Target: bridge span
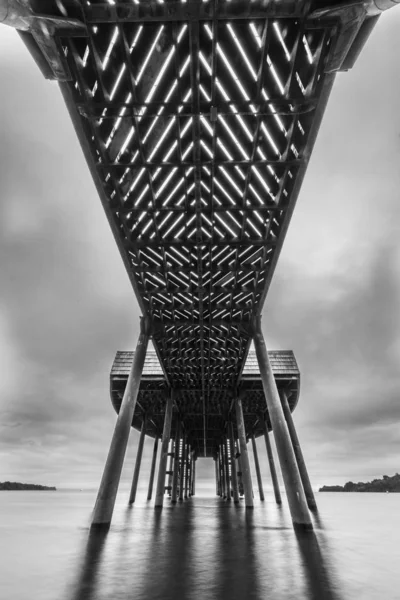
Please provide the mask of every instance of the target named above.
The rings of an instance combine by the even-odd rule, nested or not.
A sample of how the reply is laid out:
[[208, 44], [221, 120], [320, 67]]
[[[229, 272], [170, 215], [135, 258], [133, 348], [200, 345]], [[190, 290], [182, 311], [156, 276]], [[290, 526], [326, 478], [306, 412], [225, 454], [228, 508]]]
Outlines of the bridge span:
[[[309, 509], [315, 509], [315, 502], [291, 416], [298, 394], [298, 369], [292, 354], [267, 353], [261, 327], [262, 310], [337, 72], [350, 70], [382, 13], [397, 1], [261, 0], [0, 0], [0, 22], [15, 27], [45, 78], [57, 80], [143, 315], [135, 354], [118, 354], [111, 375], [112, 398], [118, 417], [93, 516], [93, 528], [110, 525], [131, 425], [141, 429], [139, 460], [145, 433], [162, 438], [155, 507], [162, 507], [167, 487], [174, 501], [185, 480], [187, 494], [193, 492], [196, 457], [215, 457], [217, 491], [238, 503], [241, 488], [248, 508], [254, 507], [247, 441], [263, 433], [270, 453], [268, 430], [272, 429], [294, 526], [312, 528]], [[293, 359], [296, 373], [283, 386], [275, 367], [283, 357]], [[157, 355], [157, 376], [149, 379], [143, 371], [150, 337]], [[250, 386], [245, 364], [256, 356], [259, 370]], [[280, 502], [274, 465], [271, 461], [276, 498]], [[256, 354], [247, 354], [253, 340]], [[118, 378], [116, 369], [123, 366], [123, 377]]]

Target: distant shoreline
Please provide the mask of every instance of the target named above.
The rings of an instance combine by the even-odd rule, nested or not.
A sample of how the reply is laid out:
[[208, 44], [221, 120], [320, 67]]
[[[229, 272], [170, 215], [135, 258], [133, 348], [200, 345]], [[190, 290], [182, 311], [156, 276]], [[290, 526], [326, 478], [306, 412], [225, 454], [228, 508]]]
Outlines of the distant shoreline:
[[319, 492], [363, 492], [390, 493], [400, 493], [400, 476], [397, 472], [394, 476], [390, 477], [385, 475], [380, 479], [376, 479], [370, 482], [357, 482], [359, 483], [348, 482], [343, 486], [338, 485], [330, 486], [324, 486], [319, 489]]
[[22, 491], [26, 490], [35, 491], [56, 491], [56, 487], [52, 486], [51, 487], [35, 484], [28, 484], [16, 482], [11, 482], [8, 481], [4, 482], [0, 482], [0, 491]]

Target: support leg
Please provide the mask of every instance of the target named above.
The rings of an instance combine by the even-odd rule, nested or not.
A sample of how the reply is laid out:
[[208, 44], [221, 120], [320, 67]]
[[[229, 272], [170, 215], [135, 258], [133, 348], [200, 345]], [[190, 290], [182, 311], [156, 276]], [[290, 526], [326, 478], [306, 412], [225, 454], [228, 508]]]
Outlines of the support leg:
[[169, 496], [173, 495], [172, 494], [173, 469], [174, 455], [175, 445], [174, 440], [171, 440], [169, 456], [168, 477], [168, 484], [167, 482]]
[[215, 475], [216, 491], [216, 495], [218, 496], [220, 495], [219, 478], [218, 469], [219, 471], [218, 462], [218, 458], [216, 457], [214, 458], [215, 470]]
[[129, 500], [129, 504], [133, 504], [135, 501], [138, 482], [140, 470], [143, 451], [143, 447], [144, 443], [146, 426], [146, 420], [144, 417], [142, 424], [137, 453], [134, 472], [131, 489]]
[[275, 436], [276, 445], [293, 523], [295, 527], [305, 529], [312, 529], [312, 524], [298, 468], [275, 381], [261, 329], [261, 323], [259, 318], [255, 324], [254, 343], [270, 419]]
[[179, 501], [183, 501], [184, 489], [185, 462], [186, 458], [185, 459], [186, 445], [186, 436], [184, 433], [182, 440], [182, 449], [180, 465], [180, 474], [179, 495]]
[[264, 430], [264, 435], [267, 452], [270, 469], [276, 503], [280, 505], [282, 502], [281, 497], [277, 475], [271, 444], [269, 437], [269, 434], [266, 422], [265, 422], [263, 416], [262, 419]]
[[239, 495], [242, 496], [244, 495], [244, 491], [242, 475], [242, 470], [240, 458], [240, 453], [239, 440], [236, 440], [235, 444], [237, 460], [237, 469], [238, 485]]
[[92, 520], [91, 529], [101, 528], [106, 529], [110, 526], [127, 445], [141, 379], [149, 338], [149, 324], [141, 318], [141, 329], [132, 365], [114, 431], [95, 506]]
[[171, 498], [171, 502], [175, 505], [177, 501], [178, 481], [179, 474], [180, 442], [180, 423], [177, 423], [177, 429], [175, 439], [174, 461], [173, 476]]
[[236, 464], [236, 457], [235, 459], [236, 452], [234, 440], [233, 424], [231, 421], [228, 426], [229, 438], [230, 450], [231, 472], [232, 487], [233, 493], [234, 503], [237, 504], [239, 503], [239, 495], [238, 480]]
[[188, 498], [189, 480], [189, 474], [190, 454], [190, 444], [188, 443], [187, 442], [186, 451], [185, 473], [185, 483], [184, 498], [186, 499]]
[[159, 437], [156, 435], [154, 442], [153, 453], [151, 467], [149, 484], [147, 500], [151, 500], [152, 496], [155, 470], [158, 447]]
[[193, 465], [192, 484], [192, 491], [191, 489], [192, 496], [195, 496], [196, 489], [195, 485], [196, 481], [196, 461], [197, 459], [194, 453], [193, 458]]
[[227, 501], [231, 502], [231, 488], [229, 464], [230, 463], [228, 451], [228, 445], [227, 438], [225, 438], [223, 445], [224, 454], [225, 458], [225, 474], [227, 485], [227, 491], [226, 489], [227, 497]]
[[236, 397], [235, 401], [237, 425], [240, 444], [241, 462], [246, 508], [254, 508], [252, 485], [249, 460], [246, 439], [245, 427], [241, 399]]
[[260, 467], [259, 463], [257, 450], [256, 443], [254, 435], [253, 434], [251, 438], [252, 442], [253, 453], [256, 471], [257, 480], [258, 484], [260, 499], [262, 502], [265, 499], [263, 489], [261, 475]]
[[316, 510], [317, 506], [309, 477], [299, 441], [288, 402], [288, 399], [285, 391], [281, 392], [280, 396], [285, 417], [287, 424], [295, 455], [307, 502], [308, 506], [311, 510]]
[[164, 425], [161, 448], [160, 457], [158, 477], [155, 504], [155, 508], [162, 508], [163, 504], [165, 489], [165, 482], [166, 470], [168, 455], [168, 448], [169, 444], [171, 427], [173, 406], [174, 397], [173, 396], [173, 390], [171, 390], [167, 400], [165, 414]]

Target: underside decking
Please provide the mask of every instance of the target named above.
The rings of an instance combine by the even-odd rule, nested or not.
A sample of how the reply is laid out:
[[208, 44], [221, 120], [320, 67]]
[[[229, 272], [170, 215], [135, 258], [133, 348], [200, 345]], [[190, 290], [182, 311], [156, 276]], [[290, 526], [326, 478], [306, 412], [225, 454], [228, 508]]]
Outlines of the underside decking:
[[[165, 412], [166, 398], [169, 391], [166, 381], [155, 351], [148, 351], [146, 358], [136, 409], [132, 425], [137, 429], [141, 428], [144, 414], [147, 413], [146, 433], [153, 437], [162, 433]], [[268, 413], [255, 353], [249, 352], [238, 389], [242, 399], [244, 418], [248, 435], [254, 433], [256, 437], [263, 434], [262, 417], [269, 423]], [[202, 389], [177, 390], [172, 425], [172, 437], [175, 433], [178, 415], [181, 418], [193, 449], [201, 456], [204, 452], [202, 403], [201, 390]], [[210, 410], [207, 416], [207, 428], [208, 436], [205, 456], [213, 456], [217, 447], [226, 431], [226, 420], [231, 417], [236, 428], [235, 410], [230, 411], [234, 391], [226, 387], [221, 389], [210, 390]], [[300, 375], [293, 351], [269, 351], [269, 357], [279, 391], [285, 389], [289, 395], [289, 405], [293, 411], [299, 399]], [[112, 403], [118, 413], [133, 359], [134, 353], [121, 351], [116, 354], [110, 376], [110, 391]]]

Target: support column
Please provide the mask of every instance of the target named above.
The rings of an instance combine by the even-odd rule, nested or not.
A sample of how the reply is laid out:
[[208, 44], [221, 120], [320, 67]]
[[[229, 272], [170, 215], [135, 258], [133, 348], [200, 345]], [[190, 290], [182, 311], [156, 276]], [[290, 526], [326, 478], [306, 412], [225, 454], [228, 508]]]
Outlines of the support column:
[[172, 487], [173, 473], [173, 469], [174, 453], [175, 445], [174, 440], [171, 440], [169, 456], [170, 457], [168, 469], [168, 477], [167, 482], [168, 492], [171, 497], [172, 494]]
[[184, 434], [182, 438], [182, 451], [180, 465], [180, 475], [179, 496], [179, 501], [183, 501], [184, 487], [185, 464], [185, 460], [186, 438], [186, 434]]
[[227, 501], [231, 502], [231, 485], [230, 481], [229, 464], [230, 460], [229, 462], [228, 444], [226, 436], [223, 444], [225, 459], [225, 475], [227, 484], [226, 487]]
[[147, 500], [151, 500], [152, 496], [154, 478], [156, 462], [157, 455], [158, 449], [158, 444], [159, 438], [157, 434], [154, 441], [153, 453], [151, 467], [149, 484]]
[[262, 483], [260, 467], [258, 457], [258, 455], [254, 433], [251, 437], [252, 443], [253, 453], [256, 471], [257, 480], [258, 484], [260, 498], [261, 502], [265, 500]]
[[220, 444], [219, 449], [219, 454], [218, 452], [219, 458], [219, 470], [221, 486], [221, 498], [225, 498], [226, 497], [225, 492], [225, 477], [223, 463], [223, 458], [222, 447]]
[[282, 407], [261, 329], [261, 322], [258, 318], [255, 325], [254, 343], [270, 419], [275, 436], [275, 440], [292, 519], [294, 526], [303, 529], [312, 529], [312, 524], [302, 484]]
[[236, 440], [235, 446], [237, 458], [237, 468], [238, 466], [237, 472], [238, 484], [239, 496], [244, 495], [244, 491], [242, 475], [242, 470], [240, 458], [240, 455], [239, 440]]
[[239, 503], [239, 498], [238, 479], [236, 465], [236, 457], [235, 459], [236, 451], [234, 439], [233, 424], [231, 421], [228, 425], [228, 430], [230, 446], [231, 454], [231, 477], [234, 503], [237, 504]]
[[295, 455], [307, 502], [308, 506], [311, 510], [316, 510], [317, 508], [316, 502], [309, 477], [299, 441], [288, 402], [287, 394], [283, 390], [280, 394], [283, 410], [287, 424]]
[[129, 504], [133, 504], [135, 502], [137, 487], [139, 476], [140, 470], [143, 451], [143, 447], [144, 443], [146, 426], [146, 420], [144, 416], [143, 420], [140, 435], [137, 452], [134, 472], [131, 489], [129, 500]]
[[197, 458], [194, 453], [193, 456], [193, 465], [192, 484], [192, 488], [191, 492], [192, 496], [195, 496], [195, 491], [196, 473], [196, 464]]
[[264, 422], [264, 417], [261, 417], [264, 429], [264, 435], [267, 452], [269, 464], [273, 486], [276, 503], [280, 505], [282, 502], [281, 497], [277, 475], [271, 444], [269, 437], [268, 427], [265, 421]]
[[246, 508], [254, 508], [252, 485], [250, 467], [246, 439], [245, 429], [242, 406], [242, 402], [240, 398], [236, 397], [235, 401], [237, 425], [240, 444], [241, 462], [244, 491]]
[[171, 427], [173, 407], [174, 398], [173, 394], [175, 394], [171, 388], [166, 404], [164, 424], [161, 448], [160, 456], [158, 477], [155, 502], [155, 508], [162, 508], [164, 499], [166, 470]]
[[189, 473], [190, 453], [190, 445], [191, 444], [187, 443], [186, 447], [186, 451], [185, 472], [185, 485], [184, 498], [186, 499], [188, 498], [189, 480]]
[[216, 457], [215, 459], [214, 457], [215, 469], [215, 473], [216, 491], [216, 495], [219, 496], [220, 494], [219, 478], [218, 469], [219, 471], [218, 464], [218, 457]]
[[149, 338], [149, 322], [142, 318], [140, 325], [140, 333], [131, 368], [114, 431], [107, 459], [97, 497], [92, 520], [91, 529], [100, 528], [106, 529], [110, 526], [127, 445], [141, 379]]
[[171, 498], [172, 504], [176, 504], [177, 500], [178, 480], [179, 475], [180, 441], [180, 428], [181, 430], [180, 422], [178, 422], [177, 427], [175, 439], [174, 462], [172, 487]]

